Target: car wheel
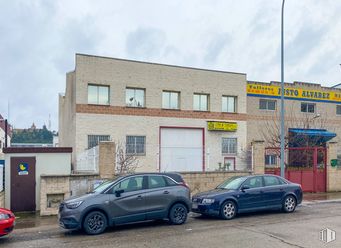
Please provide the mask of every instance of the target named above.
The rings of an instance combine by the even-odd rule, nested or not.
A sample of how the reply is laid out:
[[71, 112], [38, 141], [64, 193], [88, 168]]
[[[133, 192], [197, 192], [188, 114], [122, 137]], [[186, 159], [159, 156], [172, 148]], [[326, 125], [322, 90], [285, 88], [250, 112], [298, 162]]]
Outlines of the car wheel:
[[283, 202], [283, 206], [282, 207], [284, 212], [289, 213], [293, 212], [295, 210], [296, 206], [296, 200], [294, 196], [290, 195], [289, 195], [287, 196], [286, 196]]
[[228, 220], [232, 219], [236, 216], [237, 212], [237, 208], [236, 204], [232, 201], [226, 201], [222, 206], [220, 211], [220, 215], [222, 219]]
[[185, 205], [180, 203], [178, 203], [173, 206], [172, 207], [169, 212], [169, 220], [171, 224], [180, 225], [184, 223], [187, 219], [187, 209]]
[[107, 227], [107, 219], [105, 215], [101, 212], [97, 211], [93, 211], [88, 214], [87, 215], [84, 220], [83, 227], [84, 230], [87, 234], [92, 235], [100, 234], [100, 233], [104, 232]]

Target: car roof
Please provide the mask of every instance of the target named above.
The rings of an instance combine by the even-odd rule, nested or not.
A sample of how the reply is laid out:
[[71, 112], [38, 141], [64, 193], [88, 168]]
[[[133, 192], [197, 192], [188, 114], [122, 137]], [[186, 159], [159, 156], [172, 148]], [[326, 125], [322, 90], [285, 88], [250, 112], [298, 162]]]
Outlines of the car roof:
[[135, 173], [126, 175], [121, 177], [122, 178], [128, 177], [131, 176], [136, 176], [143, 175], [141, 176], [154, 175], [161, 175], [170, 177], [176, 181], [177, 182], [182, 182], [184, 181], [181, 174], [176, 172], [138, 172], [140, 173]]

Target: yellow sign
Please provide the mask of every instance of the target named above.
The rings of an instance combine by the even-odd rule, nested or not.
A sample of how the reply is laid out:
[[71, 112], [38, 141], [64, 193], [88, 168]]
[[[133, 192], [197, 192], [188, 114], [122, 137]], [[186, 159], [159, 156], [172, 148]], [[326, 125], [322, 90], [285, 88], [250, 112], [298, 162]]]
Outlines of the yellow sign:
[[[284, 95], [286, 99], [308, 100], [317, 101], [330, 102], [341, 103], [341, 92], [327, 91], [314, 90], [310, 90], [299, 88], [289, 88], [285, 87], [284, 91]], [[251, 84], [247, 84], [247, 94], [250, 96], [263, 96], [276, 97], [274, 98], [280, 97], [281, 93], [281, 87], [277, 86], [261, 84], [249, 83]]]
[[224, 122], [212, 121], [208, 121], [208, 130], [211, 131], [222, 131], [233, 132], [237, 131], [237, 123], [235, 122]]

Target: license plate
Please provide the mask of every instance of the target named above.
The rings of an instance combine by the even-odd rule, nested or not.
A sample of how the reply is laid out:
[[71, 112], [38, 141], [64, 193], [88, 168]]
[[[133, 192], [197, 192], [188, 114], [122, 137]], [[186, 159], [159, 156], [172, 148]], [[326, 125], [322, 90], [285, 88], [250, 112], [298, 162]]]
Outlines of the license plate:
[[192, 204], [192, 208], [195, 209], [199, 208], [198, 207], [198, 203], [197, 202], [193, 202]]

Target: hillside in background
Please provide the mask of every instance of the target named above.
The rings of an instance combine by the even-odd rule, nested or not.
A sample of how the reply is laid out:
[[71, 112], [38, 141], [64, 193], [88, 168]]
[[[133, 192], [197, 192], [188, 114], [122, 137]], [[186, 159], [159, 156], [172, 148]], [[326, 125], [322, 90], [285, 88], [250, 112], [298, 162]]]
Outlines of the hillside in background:
[[53, 143], [53, 132], [48, 130], [46, 126], [44, 125], [42, 129], [39, 129], [35, 127], [34, 122], [31, 127], [32, 128], [24, 129], [14, 129], [13, 131], [13, 135], [11, 141], [11, 143]]

